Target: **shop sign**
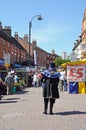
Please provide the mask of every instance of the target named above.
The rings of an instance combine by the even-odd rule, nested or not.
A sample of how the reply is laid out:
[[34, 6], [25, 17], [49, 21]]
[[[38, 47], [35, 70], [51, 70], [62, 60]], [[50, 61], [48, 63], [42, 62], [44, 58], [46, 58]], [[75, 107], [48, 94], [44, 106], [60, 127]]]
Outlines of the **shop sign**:
[[8, 67], [10, 66], [10, 54], [6, 53], [4, 55], [5, 66]]
[[10, 64], [10, 54], [6, 53], [4, 55], [5, 64]]
[[36, 50], [33, 51], [34, 55], [34, 64], [37, 65], [37, 57]]

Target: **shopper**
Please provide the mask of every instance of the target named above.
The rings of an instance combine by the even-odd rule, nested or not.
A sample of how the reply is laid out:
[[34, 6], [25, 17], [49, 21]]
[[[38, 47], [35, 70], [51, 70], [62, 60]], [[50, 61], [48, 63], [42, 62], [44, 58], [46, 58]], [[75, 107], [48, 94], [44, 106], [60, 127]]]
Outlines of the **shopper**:
[[34, 87], [38, 87], [38, 73], [36, 71], [33, 76], [33, 83]]
[[41, 81], [42, 77], [42, 75], [40, 71], [38, 74], [38, 86], [41, 87], [42, 85]]
[[12, 88], [14, 84], [14, 79], [11, 72], [8, 72], [8, 74], [5, 79], [5, 82], [7, 86], [7, 95], [12, 94]]
[[61, 74], [59, 83], [59, 87], [60, 91], [64, 91], [64, 85], [65, 73], [64, 69], [61, 69], [63, 70], [59, 73]]
[[1, 78], [0, 79], [0, 99], [1, 101], [1, 97], [3, 89], [3, 82]]
[[48, 104], [50, 101], [50, 107], [49, 114], [52, 115], [53, 113], [53, 106], [55, 102], [56, 98], [59, 98], [59, 94], [58, 85], [59, 81], [60, 73], [59, 74], [56, 70], [55, 63], [51, 63], [50, 66], [50, 68], [46, 70], [42, 73], [43, 77], [42, 78], [43, 86], [43, 90], [44, 104], [44, 112], [42, 113], [47, 114]]

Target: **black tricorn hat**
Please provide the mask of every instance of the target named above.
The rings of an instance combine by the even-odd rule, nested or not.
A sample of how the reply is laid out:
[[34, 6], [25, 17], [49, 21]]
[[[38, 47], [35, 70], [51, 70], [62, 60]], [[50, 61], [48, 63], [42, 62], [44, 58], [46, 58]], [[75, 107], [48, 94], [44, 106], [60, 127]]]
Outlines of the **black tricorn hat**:
[[55, 64], [56, 63], [51, 63], [50, 66], [52, 68], [56, 67]]

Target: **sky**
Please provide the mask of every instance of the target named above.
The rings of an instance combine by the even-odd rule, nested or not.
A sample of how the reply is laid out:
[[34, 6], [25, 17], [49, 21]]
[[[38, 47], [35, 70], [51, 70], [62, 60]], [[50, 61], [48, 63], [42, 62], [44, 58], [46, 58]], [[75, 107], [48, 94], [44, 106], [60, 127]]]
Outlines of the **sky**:
[[[3, 27], [7, 26], [11, 26], [12, 34], [13, 37], [16, 31], [17, 32], [18, 32], [19, 37], [23, 37], [25, 34], [29, 34], [29, 23], [33, 17], [35, 18], [32, 20], [31, 36], [31, 40], [36, 40], [38, 46], [49, 53], [51, 53], [52, 49], [54, 49], [56, 54], [61, 55], [62, 55], [63, 50], [64, 51], [68, 53], [68, 55], [71, 53], [74, 46], [74, 42], [76, 41], [78, 37], [81, 33], [83, 16], [84, 15], [84, 11], [86, 7], [86, 0], [0, 0], [0, 20], [2, 24]], [[37, 17], [34, 17], [36, 15], [40, 15], [44, 18], [40, 21], [39, 20], [38, 22]]]

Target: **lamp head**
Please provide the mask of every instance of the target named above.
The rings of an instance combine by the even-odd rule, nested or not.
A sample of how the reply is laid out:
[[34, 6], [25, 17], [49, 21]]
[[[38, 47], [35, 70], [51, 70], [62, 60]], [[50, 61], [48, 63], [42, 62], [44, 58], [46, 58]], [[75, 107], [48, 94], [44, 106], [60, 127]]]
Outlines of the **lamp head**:
[[42, 18], [40, 14], [37, 19], [40, 21], [44, 18], [43, 17]]

